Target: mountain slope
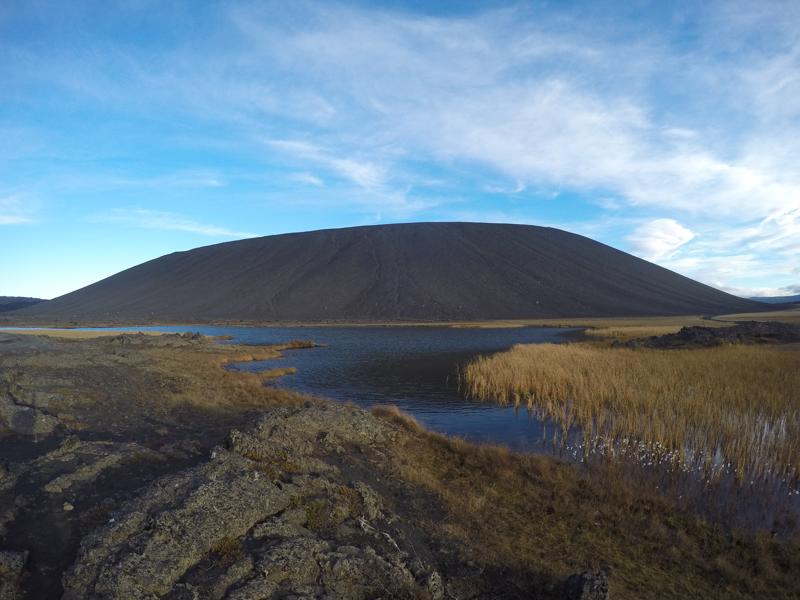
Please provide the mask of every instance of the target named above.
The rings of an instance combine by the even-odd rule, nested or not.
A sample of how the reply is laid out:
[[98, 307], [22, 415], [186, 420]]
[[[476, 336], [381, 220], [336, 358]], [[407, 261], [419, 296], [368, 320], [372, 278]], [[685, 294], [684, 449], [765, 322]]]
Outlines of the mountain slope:
[[347, 228], [271, 236], [207, 246], [154, 259], [57, 299], [19, 311], [14, 314], [76, 320], [115, 320], [204, 321], [217, 319], [270, 320], [451, 320], [585, 316], [616, 316], [720, 313], [763, 309], [764, 305], [730, 295], [584, 237], [556, 229], [521, 225], [465, 223], [417, 223]]
[[38, 298], [5, 296], [0, 296], [0, 312], [7, 312], [16, 310], [39, 303], [45, 301]]
[[788, 296], [758, 297], [751, 297], [750, 300], [771, 304], [785, 304], [800, 303], [800, 294], [796, 295]]

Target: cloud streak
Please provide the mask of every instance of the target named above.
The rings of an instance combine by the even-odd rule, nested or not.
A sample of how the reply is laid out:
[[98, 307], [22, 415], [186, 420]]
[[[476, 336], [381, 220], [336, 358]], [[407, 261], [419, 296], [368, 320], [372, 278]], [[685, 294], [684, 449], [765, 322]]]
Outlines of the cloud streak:
[[212, 237], [243, 238], [258, 237], [258, 234], [233, 230], [223, 227], [199, 223], [193, 220], [174, 213], [145, 209], [116, 209], [106, 214], [94, 216], [92, 220], [96, 222], [112, 223], [151, 229], [179, 231]]
[[28, 204], [28, 207], [21, 196], [13, 195], [9, 195], [4, 197], [0, 197], [0, 226], [5, 225], [15, 225], [32, 223], [33, 219], [31, 215], [32, 210]]
[[637, 253], [651, 261], [659, 261], [670, 258], [675, 255], [677, 251], [696, 236], [693, 232], [673, 219], [664, 218], [650, 221], [639, 226], [628, 238]]
[[364, 189], [370, 191], [380, 190], [386, 186], [387, 170], [383, 167], [370, 161], [338, 156], [312, 143], [294, 140], [266, 140], [265, 143], [281, 152], [291, 155], [303, 160], [318, 164], [324, 167]]
[[[119, 45], [113, 37], [44, 56], [36, 46], [13, 49], [24, 69], [15, 73], [0, 65], [0, 75], [15, 84], [28, 78], [54, 86], [66, 97], [144, 119], [189, 120], [195, 129], [224, 129], [235, 151], [258, 159], [273, 180], [293, 183], [296, 195], [312, 194], [330, 210], [373, 219], [436, 218], [443, 214], [470, 214], [479, 219], [512, 213], [532, 222], [540, 209], [573, 199], [558, 217], [546, 211], [548, 222], [570, 222], [604, 240], [709, 283], [730, 289], [751, 287], [778, 289], [796, 282], [800, 211], [800, 41], [793, 25], [800, 20], [800, 4], [791, 1], [763, 3], [738, 0], [697, 3], [679, 11], [667, 8], [633, 18], [624, 12], [525, 5], [438, 17], [413, 12], [331, 3], [238, 2], [205, 6], [197, 18], [214, 24], [209, 35], [187, 34], [157, 50]], [[222, 236], [238, 233], [166, 212], [117, 209], [114, 222]], [[171, 177], [116, 182], [131, 191], [149, 186], [212, 190], [228, 183], [212, 170], [188, 167]], [[196, 31], [150, 5], [139, 14], [169, 31]], [[89, 13], [68, 24], [94, 33]], [[0, 205], [0, 224], [16, 217]]]
[[[770, 104], [772, 114], [786, 113], [795, 101], [785, 74], [798, 65], [792, 48], [772, 67], [785, 78], [776, 82], [753, 81], [752, 71], [720, 60], [700, 72], [688, 68], [698, 57], [665, 52], [666, 40], [639, 39], [614, 41], [614, 31], [589, 31], [579, 21], [553, 34], [546, 18], [535, 20], [521, 9], [494, 12], [467, 19], [437, 19], [352, 10], [324, 11], [324, 19], [307, 6], [310, 26], [285, 31], [272, 26], [262, 10], [236, 9], [234, 21], [249, 42], [252, 55], [272, 58], [279, 64], [304, 64], [304, 85], [342, 99], [331, 111], [362, 148], [367, 147], [372, 155], [385, 155], [386, 144], [421, 149], [439, 159], [478, 162], [523, 183], [582, 189], [608, 189], [636, 206], [667, 208], [702, 216], [752, 218], [799, 200], [800, 179], [775, 150], [758, 158], [748, 151], [751, 138], [738, 140], [733, 153], [719, 134], [708, 136], [699, 118], [685, 122], [648, 98], [640, 82], [651, 80], [655, 88], [676, 77], [691, 90], [699, 92], [709, 77], [730, 68], [753, 108]], [[359, 120], [366, 124], [362, 129], [352, 123]], [[748, 57], [755, 66], [760, 57]], [[765, 101], [764, 89], [773, 89]]]

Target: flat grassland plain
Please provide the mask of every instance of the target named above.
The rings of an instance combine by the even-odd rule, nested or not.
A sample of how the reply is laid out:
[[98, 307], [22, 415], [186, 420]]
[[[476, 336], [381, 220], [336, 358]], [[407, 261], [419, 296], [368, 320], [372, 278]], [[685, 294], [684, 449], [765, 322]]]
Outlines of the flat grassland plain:
[[[615, 460], [598, 462], [590, 468], [544, 456], [514, 454], [501, 447], [478, 446], [424, 430], [416, 421], [390, 407], [365, 411], [263, 386], [280, 372], [258, 374], [226, 371], [225, 363], [277, 356], [284, 347], [223, 346], [201, 337], [118, 334], [103, 338], [69, 339], [0, 333], [0, 391], [6, 428], [0, 443], [8, 464], [0, 472], [0, 551], [30, 551], [27, 570], [0, 572], [0, 598], [23, 592], [29, 598], [150, 595], [158, 597], [194, 588], [204, 598], [249, 591], [271, 596], [314, 585], [349, 597], [439, 597], [443, 589], [449, 597], [561, 598], [569, 575], [592, 568], [607, 571], [612, 598], [796, 598], [800, 592], [800, 539], [791, 525], [783, 533], [737, 526], [690, 510], [672, 496], [621, 473]], [[737, 389], [734, 410], [747, 421], [757, 406], [747, 395], [759, 392], [764, 415], [789, 410], [796, 395], [780, 398], [795, 382], [790, 371], [797, 351], [750, 347], [666, 351], [611, 348], [604, 334], [624, 339], [692, 324], [715, 324], [699, 319], [576, 320], [557, 324], [595, 326], [598, 341], [543, 348], [537, 357], [517, 348], [487, 359], [496, 370], [511, 357], [524, 373], [542, 361], [560, 369], [548, 375], [554, 416], [559, 416], [559, 393], [571, 392], [578, 407], [570, 422], [580, 422], [600, 407], [617, 401], [621, 417], [600, 422], [612, 432], [661, 441], [680, 438], [669, 418], [688, 424], [716, 423], [724, 412], [713, 386]], [[661, 429], [642, 424], [641, 411], [666, 409], [653, 398], [682, 389], [668, 378], [686, 378], [705, 388], [696, 396], [670, 406]], [[752, 466], [746, 449], [754, 440], [737, 428], [735, 418], [730, 428], [708, 429], [721, 439], [740, 443], [744, 469]], [[530, 385], [516, 382], [504, 400], [547, 409]], [[786, 442], [775, 456], [755, 455], [785, 465], [796, 459], [796, 446]], [[599, 406], [589, 394], [580, 397], [581, 382], [597, 382], [607, 393]], [[750, 361], [777, 376], [751, 376]], [[610, 352], [634, 361], [633, 369], [623, 369]], [[481, 395], [504, 401], [496, 391]]]

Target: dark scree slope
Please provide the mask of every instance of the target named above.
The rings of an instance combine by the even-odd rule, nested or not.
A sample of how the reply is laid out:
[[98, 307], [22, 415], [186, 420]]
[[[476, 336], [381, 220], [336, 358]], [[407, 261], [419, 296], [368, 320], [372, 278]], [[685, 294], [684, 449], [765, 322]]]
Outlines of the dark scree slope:
[[19, 315], [81, 321], [170, 321], [197, 322], [213, 320], [352, 321], [515, 319], [526, 318], [692, 314], [714, 314], [763, 309], [765, 305], [733, 296], [584, 237], [557, 229], [522, 225], [466, 223], [415, 223], [345, 228], [271, 236], [218, 244], [172, 254], [138, 265], [87, 287], [19, 311]]

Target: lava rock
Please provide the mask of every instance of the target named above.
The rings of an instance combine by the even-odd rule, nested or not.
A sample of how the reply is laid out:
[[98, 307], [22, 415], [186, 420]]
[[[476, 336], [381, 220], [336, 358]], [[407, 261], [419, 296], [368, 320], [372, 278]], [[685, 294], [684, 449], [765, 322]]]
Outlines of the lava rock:
[[676, 333], [635, 339], [625, 342], [615, 342], [615, 347], [672, 349], [683, 348], [700, 348], [734, 344], [772, 344], [795, 343], [800, 342], [800, 325], [777, 322], [758, 322], [753, 321], [740, 323], [731, 327], [704, 327], [698, 326], [684, 327]]
[[597, 571], [588, 571], [570, 576], [565, 584], [564, 595], [565, 600], [608, 600], [609, 596], [608, 577], [604, 571]]
[[22, 597], [22, 593], [21, 586], [28, 558], [28, 552], [24, 551], [2, 551], [0, 554], [0, 600], [16, 600]]
[[0, 399], [0, 426], [4, 426], [16, 434], [28, 436], [44, 436], [52, 434], [61, 423], [57, 418], [33, 407], [17, 405], [9, 395], [2, 395]]

